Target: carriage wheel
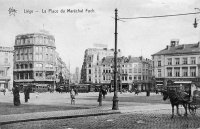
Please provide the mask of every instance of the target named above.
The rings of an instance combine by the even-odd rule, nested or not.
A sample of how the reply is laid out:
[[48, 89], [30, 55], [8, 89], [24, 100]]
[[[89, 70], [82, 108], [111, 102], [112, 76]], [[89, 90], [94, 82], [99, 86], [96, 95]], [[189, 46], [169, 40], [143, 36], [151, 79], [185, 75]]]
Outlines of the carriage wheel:
[[197, 109], [196, 105], [191, 104], [189, 107], [189, 111], [191, 115], [195, 115], [196, 113], [196, 109]]

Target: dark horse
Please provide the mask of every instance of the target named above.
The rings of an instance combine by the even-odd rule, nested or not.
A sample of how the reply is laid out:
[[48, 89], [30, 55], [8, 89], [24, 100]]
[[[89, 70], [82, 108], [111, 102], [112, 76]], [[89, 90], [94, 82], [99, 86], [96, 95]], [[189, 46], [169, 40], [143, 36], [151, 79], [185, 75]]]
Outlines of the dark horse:
[[175, 105], [177, 109], [177, 113], [180, 117], [181, 116], [179, 112], [179, 105], [183, 105], [183, 106], [185, 110], [185, 112], [184, 116], [187, 116], [187, 106], [189, 105], [190, 97], [186, 92], [178, 91], [176, 91], [172, 90], [168, 91], [164, 90], [166, 91], [161, 91], [161, 92], [163, 95], [163, 99], [164, 101], [169, 98], [171, 103], [172, 109], [172, 114], [171, 118], [175, 117], [174, 116], [174, 107]]

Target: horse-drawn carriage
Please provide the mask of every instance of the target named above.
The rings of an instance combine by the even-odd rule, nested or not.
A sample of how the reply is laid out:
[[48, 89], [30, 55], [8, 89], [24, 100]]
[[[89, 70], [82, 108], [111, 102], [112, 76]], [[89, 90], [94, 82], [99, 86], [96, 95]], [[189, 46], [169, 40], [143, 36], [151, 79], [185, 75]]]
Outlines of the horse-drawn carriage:
[[188, 106], [190, 114], [195, 115], [196, 113], [196, 111], [199, 107], [200, 109], [200, 87], [197, 85], [191, 85], [191, 101], [189, 102], [189, 106]]
[[200, 86], [199, 88], [197, 84], [190, 83], [186, 84], [177, 84], [173, 82], [170, 82], [166, 87], [166, 89], [162, 91], [163, 95], [163, 100], [170, 99], [170, 100], [172, 107], [172, 119], [174, 115], [174, 106], [176, 106], [177, 110], [177, 114], [180, 115], [179, 112], [179, 105], [183, 105], [183, 106], [185, 110], [185, 114], [183, 115], [187, 116], [187, 110], [188, 108], [191, 115], [195, 115], [198, 108], [200, 108]]

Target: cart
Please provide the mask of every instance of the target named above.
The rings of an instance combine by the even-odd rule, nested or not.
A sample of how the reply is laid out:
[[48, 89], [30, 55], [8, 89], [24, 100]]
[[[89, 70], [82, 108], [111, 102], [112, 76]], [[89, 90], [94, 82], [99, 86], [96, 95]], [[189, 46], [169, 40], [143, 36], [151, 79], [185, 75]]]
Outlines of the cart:
[[188, 106], [189, 110], [189, 111], [191, 115], [195, 115], [196, 114], [196, 110], [199, 108], [200, 108], [200, 87], [196, 86], [194, 86], [191, 88], [191, 92], [192, 94], [191, 95], [192, 99], [191, 97], [191, 102], [189, 104], [189, 108]]

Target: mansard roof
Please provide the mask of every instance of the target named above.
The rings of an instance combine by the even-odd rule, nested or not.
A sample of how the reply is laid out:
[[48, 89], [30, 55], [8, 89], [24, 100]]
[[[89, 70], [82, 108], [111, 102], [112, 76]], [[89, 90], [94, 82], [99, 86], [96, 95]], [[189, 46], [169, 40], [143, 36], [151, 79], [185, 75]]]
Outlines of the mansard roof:
[[[121, 56], [123, 57], [118, 57], [117, 60], [117, 62], [124, 63], [134, 63], [145, 62], [145, 61], [149, 62], [150, 60], [145, 58], [139, 57], [130, 57], [132, 56], [127, 57]], [[101, 64], [113, 64], [114, 62], [114, 57], [112, 56], [107, 56], [109, 57], [104, 57], [102, 60]]]
[[152, 56], [159, 55], [166, 55], [181, 54], [187, 54], [192, 53], [190, 54], [200, 53], [200, 42], [193, 44], [184, 44], [171, 47], [172, 46], [168, 46], [164, 49], [152, 55]]

